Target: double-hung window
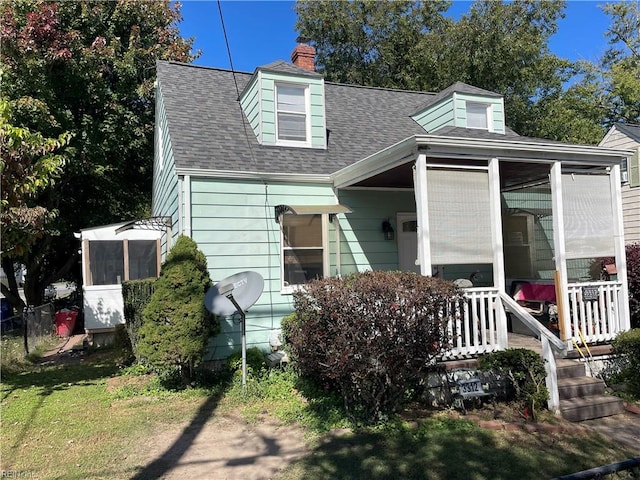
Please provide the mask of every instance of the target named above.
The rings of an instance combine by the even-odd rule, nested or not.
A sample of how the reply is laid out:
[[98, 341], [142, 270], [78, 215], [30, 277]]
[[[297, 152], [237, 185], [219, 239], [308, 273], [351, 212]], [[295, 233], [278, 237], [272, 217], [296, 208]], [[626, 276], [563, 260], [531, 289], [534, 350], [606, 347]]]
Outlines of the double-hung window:
[[308, 131], [308, 122], [307, 95], [308, 87], [303, 85], [283, 84], [276, 84], [276, 109], [277, 131], [277, 138], [279, 142], [307, 143], [309, 138]]
[[324, 263], [325, 247], [324, 247], [322, 214], [313, 214], [311, 215], [283, 215], [281, 220], [282, 232], [282, 251], [283, 285], [285, 289], [292, 286], [305, 284], [314, 279], [324, 277]]
[[477, 102], [466, 102], [467, 128], [472, 128], [490, 130], [490, 105]]

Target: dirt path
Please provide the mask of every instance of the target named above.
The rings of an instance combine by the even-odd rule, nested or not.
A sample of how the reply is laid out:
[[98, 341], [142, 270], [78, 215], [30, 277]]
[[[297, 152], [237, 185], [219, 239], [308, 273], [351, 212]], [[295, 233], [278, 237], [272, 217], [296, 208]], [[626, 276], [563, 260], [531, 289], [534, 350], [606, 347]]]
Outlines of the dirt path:
[[151, 439], [147, 445], [149, 454], [146, 465], [134, 478], [139, 479], [170, 479], [263, 480], [277, 478], [278, 472], [294, 461], [308, 454], [303, 430], [295, 427], [282, 425], [265, 417], [256, 424], [249, 424], [239, 417], [232, 415], [217, 415], [201, 425], [190, 423]]

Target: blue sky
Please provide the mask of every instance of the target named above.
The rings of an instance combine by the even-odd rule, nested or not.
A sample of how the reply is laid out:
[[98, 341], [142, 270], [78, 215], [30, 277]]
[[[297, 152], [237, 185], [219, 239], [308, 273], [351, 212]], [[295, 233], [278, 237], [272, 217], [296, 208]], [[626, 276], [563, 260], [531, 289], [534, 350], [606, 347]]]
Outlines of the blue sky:
[[[295, 29], [296, 15], [293, 9], [294, 2], [284, 1], [259, 1], [236, 0], [220, 2], [231, 51], [234, 69], [238, 71], [253, 72], [255, 68], [279, 59], [290, 61], [290, 54], [296, 44], [297, 33]], [[594, 1], [569, 1], [565, 12], [567, 17], [559, 22], [559, 32], [551, 38], [550, 49], [561, 57], [573, 60], [582, 59], [596, 62], [608, 47], [604, 34], [609, 24], [609, 17], [598, 7], [606, 2]], [[179, 26], [182, 36], [195, 38], [194, 47], [203, 51], [201, 57], [194, 62], [199, 65], [229, 69], [230, 65], [222, 29], [217, 2], [209, 0], [184, 0], [182, 4], [183, 21]], [[458, 15], [467, 11], [471, 2], [458, 0], [450, 9], [451, 14]]]

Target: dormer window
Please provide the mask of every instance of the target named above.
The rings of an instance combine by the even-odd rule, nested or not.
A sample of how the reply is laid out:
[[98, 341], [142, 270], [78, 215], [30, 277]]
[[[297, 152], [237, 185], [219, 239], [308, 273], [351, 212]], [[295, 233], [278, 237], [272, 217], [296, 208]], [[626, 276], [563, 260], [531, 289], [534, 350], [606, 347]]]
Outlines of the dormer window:
[[467, 128], [473, 128], [486, 130], [490, 130], [491, 118], [491, 107], [489, 104], [467, 101], [466, 106]]
[[277, 139], [278, 143], [291, 143], [296, 144], [303, 143], [307, 143], [309, 138], [308, 105], [308, 87], [303, 85], [281, 84], [276, 84], [276, 107], [277, 129]]

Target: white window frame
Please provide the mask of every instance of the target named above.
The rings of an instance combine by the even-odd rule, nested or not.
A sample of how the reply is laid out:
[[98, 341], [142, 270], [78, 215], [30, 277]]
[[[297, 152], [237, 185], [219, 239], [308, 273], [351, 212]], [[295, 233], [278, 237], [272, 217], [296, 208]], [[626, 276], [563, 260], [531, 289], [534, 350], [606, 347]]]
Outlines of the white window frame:
[[[284, 231], [283, 231], [285, 215], [281, 215], [279, 220], [280, 232], [280, 270], [281, 294], [291, 294], [304, 288], [305, 284], [301, 284], [285, 285], [285, 269], [284, 265], [285, 251], [295, 249], [296, 247], [285, 247]], [[330, 271], [329, 243], [329, 214], [314, 214], [321, 216], [321, 246], [307, 247], [322, 250], [322, 265], [323, 263], [322, 274], [323, 278], [329, 277]], [[310, 216], [308, 215], [299, 215], [302, 216]], [[299, 249], [304, 247], [297, 247]]]
[[[275, 85], [274, 100], [276, 144], [283, 146], [311, 146], [310, 98], [309, 85], [296, 83], [277, 82]], [[281, 139], [279, 129], [279, 113], [286, 113], [298, 115], [304, 115], [305, 121], [305, 140], [301, 140]], [[297, 112], [282, 110], [278, 110], [278, 89], [282, 87], [298, 88], [303, 90], [304, 94], [304, 114]]]
[[[467, 128], [474, 129], [490, 131], [490, 132], [494, 131], [493, 124], [492, 105], [487, 103], [476, 101], [466, 101], [465, 104], [466, 119], [467, 123]], [[469, 123], [469, 113], [470, 107], [476, 107], [484, 108], [485, 112], [486, 123], [486, 127], [472, 126]]]
[[626, 158], [621, 161], [620, 168], [621, 182], [622, 183], [620, 184], [625, 185], [629, 184], [629, 159]]

